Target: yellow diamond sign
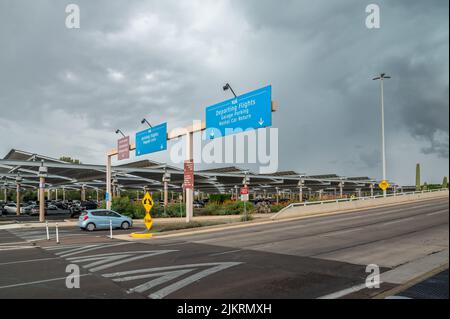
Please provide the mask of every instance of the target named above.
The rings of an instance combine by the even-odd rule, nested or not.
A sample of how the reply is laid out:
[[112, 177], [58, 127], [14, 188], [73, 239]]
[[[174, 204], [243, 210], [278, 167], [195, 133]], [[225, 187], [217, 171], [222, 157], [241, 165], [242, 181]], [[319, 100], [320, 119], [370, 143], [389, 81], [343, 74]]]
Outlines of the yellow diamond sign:
[[149, 214], [151, 210], [154, 205], [154, 203], [150, 194], [147, 192], [142, 200], [142, 205], [143, 205], [145, 209], [147, 214]]
[[150, 213], [151, 210], [154, 205], [154, 201], [152, 199], [151, 195], [147, 192], [142, 200], [142, 204], [144, 207], [146, 211], [146, 214], [144, 218], [144, 223], [148, 231], [151, 228], [153, 223]]
[[383, 190], [383, 191], [389, 188], [390, 184], [385, 180], [384, 180], [380, 182], [378, 186], [381, 187], [379, 188]]
[[152, 226], [153, 222], [150, 214], [148, 213], [147, 213], [144, 218], [144, 223], [148, 231], [149, 230], [150, 230]]

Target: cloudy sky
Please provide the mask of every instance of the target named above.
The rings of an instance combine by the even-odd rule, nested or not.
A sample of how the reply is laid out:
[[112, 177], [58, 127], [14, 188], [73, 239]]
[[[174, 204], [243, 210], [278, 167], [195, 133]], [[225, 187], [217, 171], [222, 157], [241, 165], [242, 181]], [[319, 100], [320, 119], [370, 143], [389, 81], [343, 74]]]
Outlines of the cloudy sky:
[[[243, 93], [269, 84], [273, 85], [273, 98], [281, 107], [273, 116], [273, 126], [279, 129], [279, 169], [311, 174], [332, 173], [348, 176], [362, 175], [379, 178], [381, 174], [379, 83], [370, 79], [378, 73], [385, 72], [392, 76], [385, 88], [388, 177], [403, 184], [414, 184], [415, 163], [421, 162], [424, 181], [440, 183], [449, 170], [449, 67], [448, 0], [414, 1], [409, 0], [377, 1], [381, 11], [381, 29], [366, 29], [366, 6], [374, 1], [349, 0], [337, 1], [266, 0], [100, 1], [0, 0], [0, 157], [13, 148], [57, 157], [66, 154], [88, 163], [103, 163], [105, 151], [115, 146], [117, 136], [114, 132], [117, 127], [131, 135], [144, 128], [139, 122], [144, 115], [154, 124], [167, 121], [170, 128], [189, 125], [193, 119], [204, 119], [204, 108], [231, 97], [229, 92], [222, 92], [222, 85], [229, 82], [237, 93]], [[67, 29], [65, 8], [68, 3], [77, 3], [81, 11], [81, 29]], [[167, 152], [144, 157], [160, 161], [167, 161]]]

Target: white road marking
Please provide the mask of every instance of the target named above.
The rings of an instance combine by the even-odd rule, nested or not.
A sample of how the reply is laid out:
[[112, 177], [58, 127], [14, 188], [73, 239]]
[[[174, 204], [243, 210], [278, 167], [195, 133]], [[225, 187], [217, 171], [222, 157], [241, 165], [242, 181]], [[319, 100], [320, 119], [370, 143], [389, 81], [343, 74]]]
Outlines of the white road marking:
[[[161, 299], [172, 293], [205, 277], [234, 266], [241, 264], [243, 262], [223, 262], [221, 263], [213, 263], [193, 264], [181, 265], [143, 269], [120, 272], [108, 274], [104, 274], [103, 277], [110, 278], [114, 278], [113, 281], [120, 282], [128, 281], [143, 278], [150, 278], [160, 276], [160, 277], [130, 289], [129, 292], [143, 292], [149, 290], [154, 287], [170, 281], [187, 273], [196, 270], [200, 267], [211, 267], [201, 271], [150, 294], [148, 297], [154, 299]], [[128, 276], [126, 275], [145, 274], [138, 276]], [[123, 276], [128, 277], [119, 278]]]
[[160, 245], [161, 247], [165, 247], [174, 246], [181, 245], [192, 244], [192, 242], [178, 242], [180, 243], [175, 243]]
[[[2, 286], [0, 286], [0, 289], [11, 288], [22, 286], [39, 284], [42, 283], [56, 281], [60, 280], [64, 280], [68, 277], [60, 277], [58, 278], [49, 279], [45, 280], [37, 281], [23, 283], [10, 285]], [[79, 277], [88, 276], [93, 274], [83, 274], [78, 276]]]
[[7, 265], [15, 264], [26, 263], [35, 262], [51, 260], [58, 259], [58, 257], [54, 257], [50, 258], [45, 258], [35, 259], [19, 261], [10, 262], [0, 263], [0, 266]]
[[327, 232], [323, 234], [319, 235], [321, 236], [323, 236], [336, 235], [343, 234], [351, 232], [358, 231], [365, 229], [365, 227], [356, 227], [358, 228], [354, 228], [340, 231]]
[[10, 245], [23, 244], [29, 245], [29, 243], [25, 241], [21, 241], [19, 242], [15, 242], [1, 243], [0, 246], [6, 246]]
[[329, 294], [318, 298], [316, 299], [336, 299], [361, 290], [366, 288], [366, 284], [364, 283], [365, 284], [356, 285], [346, 289]]
[[159, 250], [157, 251], [136, 251], [117, 253], [98, 254], [96, 255], [72, 257], [66, 259], [74, 263], [82, 263], [84, 262], [95, 261], [82, 267], [90, 269], [89, 271], [95, 272], [133, 261], [149, 257], [178, 251], [176, 250]]
[[239, 250], [234, 250], [228, 251], [217, 253], [210, 254], [209, 256], [217, 256], [231, 253], [238, 252], [242, 251], [244, 249], [237, 249]]
[[407, 218], [393, 221], [382, 223], [382, 225], [390, 225], [403, 222], [407, 221], [412, 220], [415, 218], [413, 217], [409, 217], [411, 218]]
[[1, 248], [0, 246], [0, 251], [8, 251], [15, 250], [28, 249], [37, 248], [34, 246], [2, 246]]
[[442, 210], [440, 211], [439, 211], [427, 214], [427, 216], [431, 216], [444, 213], [447, 212], [448, 214], [449, 210]]
[[70, 256], [86, 252], [103, 248], [115, 247], [124, 245], [131, 244], [131, 242], [119, 242], [121, 243], [97, 245], [99, 244], [90, 245], [79, 248], [72, 249], [67, 251], [54, 253], [57, 255], [64, 258]]

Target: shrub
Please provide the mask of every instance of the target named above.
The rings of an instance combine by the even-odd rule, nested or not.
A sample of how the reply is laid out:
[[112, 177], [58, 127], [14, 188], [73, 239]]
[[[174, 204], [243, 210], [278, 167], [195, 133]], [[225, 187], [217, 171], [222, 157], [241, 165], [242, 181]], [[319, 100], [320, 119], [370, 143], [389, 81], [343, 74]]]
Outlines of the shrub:
[[231, 200], [231, 194], [212, 194], [209, 196], [210, 202], [215, 203], [223, 204], [226, 200], [227, 201]]
[[284, 205], [278, 204], [280, 205], [270, 205], [270, 210], [272, 213], [276, 213], [278, 212], [286, 206]]
[[123, 215], [129, 216], [129, 217], [133, 218], [135, 213], [135, 209], [134, 205], [130, 200], [128, 197], [117, 197], [112, 200], [112, 204], [111, 209]]

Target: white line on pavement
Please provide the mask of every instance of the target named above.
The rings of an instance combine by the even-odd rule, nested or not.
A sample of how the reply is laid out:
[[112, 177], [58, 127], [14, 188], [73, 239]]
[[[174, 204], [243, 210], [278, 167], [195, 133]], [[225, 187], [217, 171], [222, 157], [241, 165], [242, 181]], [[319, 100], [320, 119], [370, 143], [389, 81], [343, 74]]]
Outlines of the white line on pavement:
[[8, 251], [15, 250], [28, 249], [37, 248], [34, 246], [2, 246], [1, 248], [0, 246], [0, 251]]
[[413, 217], [409, 217], [411, 218], [407, 218], [393, 221], [382, 223], [382, 225], [390, 225], [403, 222], [407, 221], [412, 220], [415, 218]]
[[[0, 289], [11, 288], [28, 285], [32, 285], [37, 284], [48, 282], [62, 280], [64, 280], [68, 277], [58, 277], [60, 278], [56, 278], [44, 280], [31, 282], [17, 284], [2, 286], [0, 286]], [[75, 277], [80, 277], [92, 275], [93, 274], [84, 274], [77, 276], [72, 276]]]
[[444, 213], [445, 212], [447, 212], [448, 214], [449, 210], [442, 210], [440, 211], [439, 211], [427, 214], [427, 216], [431, 216]]
[[53, 257], [51, 258], [47, 258], [35, 259], [19, 261], [10, 262], [0, 263], [0, 266], [7, 265], [23, 263], [35, 262], [51, 260], [57, 259], [60, 257]]
[[318, 298], [316, 299], [336, 299], [347, 295], [351, 293], [359, 291], [365, 288], [366, 288], [366, 284], [359, 284], [361, 285], [356, 285], [346, 289], [329, 294]]
[[210, 254], [209, 256], [217, 256], [231, 253], [238, 252], [242, 251], [244, 249], [237, 249], [239, 250], [234, 250], [228, 251], [217, 253]]

